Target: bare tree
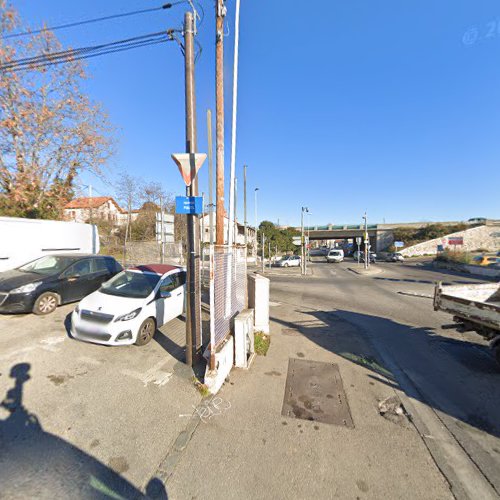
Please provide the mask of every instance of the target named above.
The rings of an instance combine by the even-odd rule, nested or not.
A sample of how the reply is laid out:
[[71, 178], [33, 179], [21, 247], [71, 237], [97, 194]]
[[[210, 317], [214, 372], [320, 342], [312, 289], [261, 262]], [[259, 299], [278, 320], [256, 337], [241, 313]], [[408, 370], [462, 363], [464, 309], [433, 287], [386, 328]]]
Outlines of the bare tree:
[[[75, 178], [83, 171], [101, 175], [104, 164], [112, 153], [111, 128], [100, 106], [90, 101], [81, 89], [81, 81], [86, 77], [81, 62], [72, 61], [68, 63], [45, 66], [30, 66], [18, 71], [0, 69], [0, 213], [45, 218], [59, 216], [66, 202], [72, 197]], [[29, 56], [52, 53], [63, 48], [52, 32], [47, 31], [16, 39], [14, 44], [4, 37], [22, 26], [16, 13], [4, 0], [0, 0], [0, 65]]]
[[126, 207], [127, 215], [127, 221], [124, 243], [125, 245], [130, 237], [131, 216], [133, 204], [137, 206], [141, 199], [144, 188], [142, 180], [123, 172], [116, 184], [116, 197], [120, 204]]

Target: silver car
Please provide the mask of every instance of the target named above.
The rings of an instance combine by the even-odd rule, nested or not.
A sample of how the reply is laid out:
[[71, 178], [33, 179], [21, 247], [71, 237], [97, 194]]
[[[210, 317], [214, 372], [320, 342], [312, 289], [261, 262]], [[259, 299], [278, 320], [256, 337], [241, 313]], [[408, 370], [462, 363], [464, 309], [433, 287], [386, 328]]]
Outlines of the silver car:
[[401, 253], [397, 252], [393, 253], [389, 253], [387, 256], [385, 260], [388, 262], [402, 262], [404, 261], [404, 257]]
[[289, 256], [286, 256], [279, 260], [276, 265], [280, 267], [291, 267], [296, 266], [296, 267], [300, 266], [301, 262], [301, 257], [297, 255], [293, 255]]

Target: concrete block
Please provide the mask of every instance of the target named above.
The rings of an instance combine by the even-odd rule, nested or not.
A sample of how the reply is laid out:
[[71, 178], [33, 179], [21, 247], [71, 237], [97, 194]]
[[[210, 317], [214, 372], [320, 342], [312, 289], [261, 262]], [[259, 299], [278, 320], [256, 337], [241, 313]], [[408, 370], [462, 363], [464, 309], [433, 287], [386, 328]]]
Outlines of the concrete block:
[[248, 369], [254, 356], [254, 313], [253, 309], [246, 309], [236, 316], [234, 323], [235, 360], [235, 367]]
[[269, 323], [269, 304], [270, 280], [267, 278], [258, 274], [253, 274], [248, 277], [248, 288], [249, 308], [254, 308], [254, 331], [261, 331], [267, 334], [270, 332]]
[[215, 354], [215, 370], [210, 371], [208, 365], [205, 373], [204, 382], [208, 389], [212, 394], [216, 394], [222, 386], [226, 378], [229, 374], [233, 366], [234, 358], [234, 340], [232, 336], [230, 336]]

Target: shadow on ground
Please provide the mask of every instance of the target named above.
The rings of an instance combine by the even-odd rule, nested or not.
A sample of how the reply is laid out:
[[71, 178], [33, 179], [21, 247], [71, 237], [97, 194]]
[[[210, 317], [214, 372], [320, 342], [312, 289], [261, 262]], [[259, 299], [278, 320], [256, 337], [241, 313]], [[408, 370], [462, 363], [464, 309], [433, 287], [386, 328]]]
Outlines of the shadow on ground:
[[2, 498], [64, 498], [107, 499], [114, 498], [139, 499], [148, 498], [167, 499], [168, 495], [161, 481], [155, 477], [148, 484], [145, 494], [107, 466], [68, 442], [44, 430], [36, 415], [32, 414], [23, 404], [23, 387], [30, 379], [30, 363], [20, 363], [13, 366], [10, 371], [10, 376], [13, 380], [13, 387], [9, 390], [0, 405], [4, 418], [0, 420], [0, 485]]
[[[370, 371], [369, 378], [383, 383], [389, 386], [403, 390], [395, 376], [385, 367], [376, 350], [372, 345], [369, 337], [359, 325], [368, 324], [376, 325], [376, 332], [384, 332], [383, 342], [392, 342], [404, 344], [411, 339], [416, 343], [410, 345], [419, 345], [423, 342], [433, 349], [437, 348], [447, 359], [447, 367], [452, 370], [457, 362], [463, 369], [458, 369], [465, 380], [472, 379], [471, 386], [477, 392], [469, 391], [454, 380], [453, 370], [449, 373], [450, 379], [443, 377], [442, 367], [430, 358], [422, 366], [420, 354], [425, 361], [425, 353], [415, 353], [412, 349], [400, 350], [401, 355], [396, 358], [397, 365], [404, 373], [408, 372], [418, 376], [419, 386], [437, 388], [445, 397], [439, 399], [439, 403], [427, 400], [419, 391], [406, 395], [421, 401], [467, 425], [500, 438], [500, 367], [486, 347], [463, 340], [440, 336], [430, 329], [413, 327], [395, 322], [389, 319], [343, 310], [328, 311], [310, 310], [297, 306], [296, 311], [306, 315], [307, 319], [297, 322], [291, 322], [279, 316], [279, 311], [274, 308], [272, 320], [284, 326], [281, 333], [291, 335], [302, 335], [325, 349]], [[486, 393], [489, 397], [484, 399], [478, 395]]]

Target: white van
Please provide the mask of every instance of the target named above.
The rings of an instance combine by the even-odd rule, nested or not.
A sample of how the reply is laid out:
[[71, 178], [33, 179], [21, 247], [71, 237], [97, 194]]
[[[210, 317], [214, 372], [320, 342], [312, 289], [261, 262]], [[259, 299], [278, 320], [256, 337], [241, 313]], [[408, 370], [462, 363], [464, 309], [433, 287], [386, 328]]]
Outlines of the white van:
[[344, 253], [343, 249], [335, 248], [334, 249], [330, 249], [327, 255], [326, 256], [326, 261], [329, 263], [335, 263], [342, 262], [344, 259]]
[[0, 272], [11, 270], [45, 255], [62, 253], [67, 254], [74, 253], [97, 254], [100, 248], [97, 226], [82, 223], [47, 220], [6, 217], [0, 217]]

